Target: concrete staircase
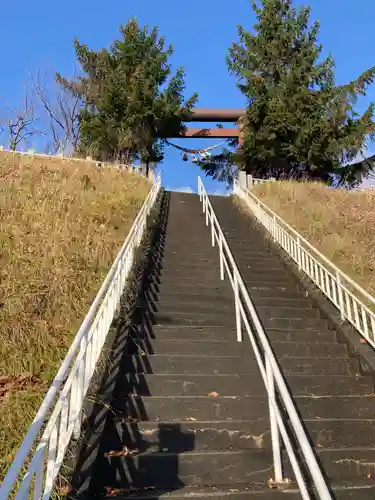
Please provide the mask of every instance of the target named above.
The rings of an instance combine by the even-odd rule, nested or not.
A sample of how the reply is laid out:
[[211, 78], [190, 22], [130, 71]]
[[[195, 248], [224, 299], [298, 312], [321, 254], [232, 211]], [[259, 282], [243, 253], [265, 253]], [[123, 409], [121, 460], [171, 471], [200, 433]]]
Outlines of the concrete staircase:
[[289, 267], [281, 257], [281, 251], [269, 241], [265, 232], [259, 225], [230, 200], [220, 197], [212, 197], [211, 202], [248, 290], [277, 356], [317, 454], [333, 489], [335, 498], [375, 499], [375, 400], [373, 378], [361, 374], [359, 360], [350, 354], [351, 350], [349, 345], [338, 341], [337, 331], [327, 318], [323, 316], [313, 298], [307, 296]]
[[[79, 459], [76, 474], [86, 484], [78, 498], [184, 499], [192, 497], [198, 500], [205, 498], [232, 500], [284, 498], [301, 499], [293, 481], [286, 490], [271, 490], [267, 481], [273, 476], [267, 397], [248, 339], [241, 344], [236, 342], [233, 294], [229, 281], [220, 281], [218, 249], [211, 246], [210, 232], [206, 226], [198, 196], [166, 192], [162, 205], [158, 233], [145, 274], [132, 327], [116, 345], [116, 377], [112, 394], [102, 398], [102, 406], [109, 408], [103, 417], [95, 415], [83, 459]], [[374, 418], [375, 402], [372, 380], [360, 375], [357, 360], [349, 358], [346, 346], [338, 343], [328, 323], [300, 289], [275, 250], [266, 248], [263, 232], [249, 222], [227, 198], [213, 197], [214, 206], [254, 302], [277, 355], [317, 453], [334, 490], [335, 498], [342, 500], [375, 498], [375, 433]], [[294, 479], [286, 456], [285, 461], [286, 476]], [[95, 448], [97, 452], [88, 459], [88, 451]], [[83, 472], [88, 462], [90, 473]]]

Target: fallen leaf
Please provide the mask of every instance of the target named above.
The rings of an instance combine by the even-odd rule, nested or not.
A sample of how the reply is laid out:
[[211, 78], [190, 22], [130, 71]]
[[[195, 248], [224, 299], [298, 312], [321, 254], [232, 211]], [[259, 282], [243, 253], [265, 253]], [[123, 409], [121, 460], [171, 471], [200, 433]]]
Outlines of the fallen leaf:
[[217, 392], [213, 391], [214, 392], [209, 393], [209, 396], [213, 397], [217, 397], [219, 394]]
[[277, 483], [271, 478], [270, 477], [268, 481], [267, 485], [268, 483], [268, 488], [273, 489], [277, 489]]
[[193, 417], [185, 417], [185, 420], [188, 421], [196, 421], [197, 419]]
[[112, 450], [108, 452], [108, 456], [118, 457], [123, 456], [131, 456], [139, 452], [138, 448], [130, 450], [127, 446], [125, 446], [120, 450]]
[[72, 485], [68, 484], [63, 486], [57, 487], [57, 491], [59, 495], [63, 495], [65, 496], [73, 492], [73, 490]]
[[367, 475], [367, 479], [371, 480], [372, 478], [372, 474], [370, 471]]
[[367, 340], [364, 338], [360, 338], [360, 343], [365, 344], [367, 343]]
[[112, 497], [112, 496], [116, 496], [120, 494], [120, 490], [115, 488], [106, 488], [106, 492], [107, 496]]

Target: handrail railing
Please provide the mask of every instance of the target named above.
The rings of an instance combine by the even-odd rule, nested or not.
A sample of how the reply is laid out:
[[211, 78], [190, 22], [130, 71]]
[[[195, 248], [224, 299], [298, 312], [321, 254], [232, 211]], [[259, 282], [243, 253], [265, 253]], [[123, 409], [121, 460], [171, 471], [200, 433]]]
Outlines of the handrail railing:
[[319, 251], [279, 216], [262, 202], [254, 193], [242, 187], [235, 180], [234, 187], [234, 193], [244, 200], [247, 205], [258, 220], [269, 232], [272, 236], [297, 264], [299, 269], [306, 274], [339, 310], [343, 320], [348, 320], [371, 345], [375, 348], [375, 314], [363, 301], [367, 302], [371, 306], [375, 306], [375, 298], [365, 291], [361, 286], [348, 276]]
[[199, 176], [198, 181], [198, 193], [203, 205], [203, 211], [206, 216], [206, 225], [211, 225], [211, 231], [212, 245], [218, 244], [220, 257], [220, 275], [222, 280], [227, 273], [234, 292], [236, 320], [237, 341], [243, 341], [242, 330], [244, 326], [249, 337], [267, 392], [269, 404], [271, 436], [274, 466], [275, 483], [281, 485], [288, 481], [283, 477], [282, 456], [280, 436], [284, 444], [303, 500], [310, 500], [309, 487], [306, 483], [303, 471], [296, 455], [290, 434], [290, 430], [286, 427], [283, 415], [283, 409], [286, 413], [292, 429], [302, 452], [314, 488], [318, 495], [320, 500], [331, 500], [332, 497], [298, 414], [297, 410], [288, 390], [282, 373], [258, 316], [254, 305], [248, 293], [219, 223], [201, 179]]
[[146, 227], [147, 219], [159, 193], [161, 185], [160, 174], [152, 187], [102, 285], [74, 339], [72, 344], [35, 417], [0, 487], [0, 499], [7, 499], [12, 492], [17, 500], [25, 500], [30, 498], [47, 500], [51, 494], [72, 435], [77, 439], [80, 435], [83, 404], [94, 371], [123, 292], [134, 261], [135, 251], [140, 243]]

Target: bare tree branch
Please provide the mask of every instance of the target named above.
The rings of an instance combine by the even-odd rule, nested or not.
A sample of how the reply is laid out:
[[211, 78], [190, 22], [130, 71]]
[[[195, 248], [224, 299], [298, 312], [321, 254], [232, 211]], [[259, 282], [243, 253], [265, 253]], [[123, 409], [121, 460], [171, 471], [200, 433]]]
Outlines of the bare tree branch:
[[36, 126], [40, 118], [36, 116], [35, 109], [35, 97], [28, 87], [25, 84], [24, 93], [22, 98], [22, 102], [16, 110], [11, 106], [5, 108], [4, 117], [0, 121], [2, 126], [1, 128], [7, 132], [7, 140], [9, 148], [13, 151], [16, 151], [20, 144], [30, 147], [31, 143], [30, 141], [32, 137], [44, 133]]
[[50, 136], [51, 144], [49, 151], [53, 154], [70, 152], [71, 153], [77, 149], [78, 141], [79, 137], [78, 132], [78, 117], [80, 102], [79, 97], [74, 95], [62, 86], [56, 81], [56, 77], [51, 77], [46, 73], [42, 76], [39, 71], [36, 80], [33, 81], [33, 87], [36, 94], [48, 121], [48, 135]]

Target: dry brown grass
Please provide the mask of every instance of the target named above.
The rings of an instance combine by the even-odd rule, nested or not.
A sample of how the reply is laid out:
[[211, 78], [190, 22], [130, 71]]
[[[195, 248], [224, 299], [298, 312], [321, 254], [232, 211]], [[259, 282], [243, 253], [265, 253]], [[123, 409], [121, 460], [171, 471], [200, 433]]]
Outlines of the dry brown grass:
[[149, 182], [139, 176], [109, 168], [99, 169], [86, 162], [71, 162], [60, 159], [44, 159], [0, 153], [0, 477], [11, 460], [45, 392], [101, 284], [150, 188]]
[[375, 191], [370, 190], [350, 191], [328, 188], [325, 184], [315, 183], [276, 182], [255, 185], [254, 192], [266, 205], [272, 209], [318, 249], [329, 259], [360, 284], [371, 294], [375, 296]]

